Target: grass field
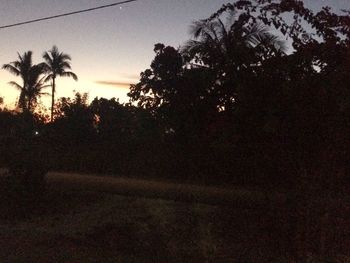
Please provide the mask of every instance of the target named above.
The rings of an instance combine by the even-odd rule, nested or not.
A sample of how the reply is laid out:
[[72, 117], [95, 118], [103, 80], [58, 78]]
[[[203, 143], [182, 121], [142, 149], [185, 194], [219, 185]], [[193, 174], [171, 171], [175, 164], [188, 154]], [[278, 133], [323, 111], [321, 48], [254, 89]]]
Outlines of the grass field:
[[[0, 262], [16, 263], [41, 262], [114, 262], [166, 263], [177, 262], [181, 263], [222, 262], [289, 262], [281, 257], [281, 246], [274, 238], [273, 226], [276, 223], [265, 205], [268, 199], [266, 193], [238, 189], [230, 189], [179, 184], [123, 178], [110, 178], [73, 174], [49, 173], [47, 177], [47, 190], [30, 211], [24, 210], [14, 217], [7, 216], [7, 207], [9, 200], [2, 198], [0, 202]], [[339, 258], [340, 262], [350, 262]]]

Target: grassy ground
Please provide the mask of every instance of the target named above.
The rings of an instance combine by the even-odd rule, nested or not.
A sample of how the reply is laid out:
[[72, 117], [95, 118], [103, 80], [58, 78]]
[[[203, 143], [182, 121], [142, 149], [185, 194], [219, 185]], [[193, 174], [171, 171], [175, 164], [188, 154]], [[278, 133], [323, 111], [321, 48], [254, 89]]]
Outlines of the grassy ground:
[[[9, 209], [14, 207], [12, 201], [5, 198], [0, 199], [0, 262], [10, 263], [25, 262], [72, 262], [109, 262], [168, 263], [177, 262], [182, 263], [223, 262], [291, 262], [282, 257], [284, 245], [279, 241], [284, 239], [276, 240], [276, 222], [270, 211], [265, 205], [267, 194], [237, 189], [224, 189], [172, 184], [164, 182], [152, 182], [141, 180], [117, 179], [67, 174], [50, 173], [47, 179], [48, 189], [31, 207], [21, 210], [14, 216]], [[343, 259], [339, 258], [339, 262], [350, 262]], [[251, 203], [255, 205], [245, 205]]]

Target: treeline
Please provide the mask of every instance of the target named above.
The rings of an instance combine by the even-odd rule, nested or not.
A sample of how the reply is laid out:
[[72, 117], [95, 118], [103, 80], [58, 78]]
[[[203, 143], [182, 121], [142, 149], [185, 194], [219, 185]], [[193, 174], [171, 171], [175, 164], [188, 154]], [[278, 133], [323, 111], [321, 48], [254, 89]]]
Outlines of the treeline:
[[[268, 1], [239, 1], [225, 5], [208, 19], [195, 22], [192, 26], [192, 38], [179, 49], [161, 44], [155, 44], [155, 56], [149, 68], [140, 74], [140, 82], [130, 87], [130, 104], [120, 104], [117, 100], [97, 99], [88, 104], [86, 95], [78, 94], [73, 98], [62, 98], [55, 103], [52, 122], [42, 123], [37, 115], [35, 121], [40, 129], [39, 135], [48, 147], [48, 162], [52, 169], [141, 176], [151, 176], [184, 179], [214, 183], [232, 182], [247, 184], [264, 184], [291, 187], [297, 185], [302, 174], [321, 187], [340, 187], [346, 185], [349, 173], [346, 159], [349, 148], [350, 102], [348, 78], [350, 71], [350, 44], [349, 11], [337, 14], [327, 7], [315, 14], [298, 1], [282, 1], [275, 3]], [[3, 111], [0, 118], [18, 119], [21, 114], [12, 115]], [[2, 133], [6, 133], [10, 130], [1, 125]], [[285, 16], [293, 16], [291, 20]]]

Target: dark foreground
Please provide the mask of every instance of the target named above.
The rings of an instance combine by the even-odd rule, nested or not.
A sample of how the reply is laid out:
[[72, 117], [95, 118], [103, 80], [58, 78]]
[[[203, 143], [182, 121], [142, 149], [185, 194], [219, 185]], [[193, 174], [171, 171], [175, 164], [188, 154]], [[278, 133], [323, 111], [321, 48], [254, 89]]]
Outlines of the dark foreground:
[[[283, 195], [262, 193], [258, 191], [231, 190], [137, 180], [117, 179], [50, 173], [47, 179], [48, 183], [46, 191], [34, 204], [22, 200], [19, 204], [5, 196], [1, 199], [0, 242], [0, 262], [114, 262], [138, 262], [142, 263], [189, 262], [292, 262], [290, 255], [292, 244], [288, 236], [290, 227], [280, 214], [284, 200]], [[349, 235], [333, 236], [339, 239], [338, 255], [327, 261], [327, 255], [309, 257], [315, 262], [350, 262], [350, 257], [346, 256], [346, 248], [350, 248]], [[342, 222], [348, 218], [339, 218], [341, 232], [347, 231], [350, 221]], [[4, 191], [4, 182], [0, 182], [2, 189]]]

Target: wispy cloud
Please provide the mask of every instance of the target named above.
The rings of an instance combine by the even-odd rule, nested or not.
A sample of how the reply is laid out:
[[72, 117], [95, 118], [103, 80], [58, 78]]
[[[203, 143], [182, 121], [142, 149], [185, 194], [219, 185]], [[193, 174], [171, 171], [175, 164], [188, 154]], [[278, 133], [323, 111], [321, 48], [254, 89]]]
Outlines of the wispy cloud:
[[124, 88], [128, 89], [131, 87], [129, 86], [135, 83], [132, 83], [116, 81], [95, 81], [96, 84], [112, 86], [119, 88]]
[[126, 78], [134, 80], [137, 80], [135, 81], [139, 80], [140, 76], [140, 74], [125, 73], [121, 73], [123, 74], [120, 74], [120, 76]]

